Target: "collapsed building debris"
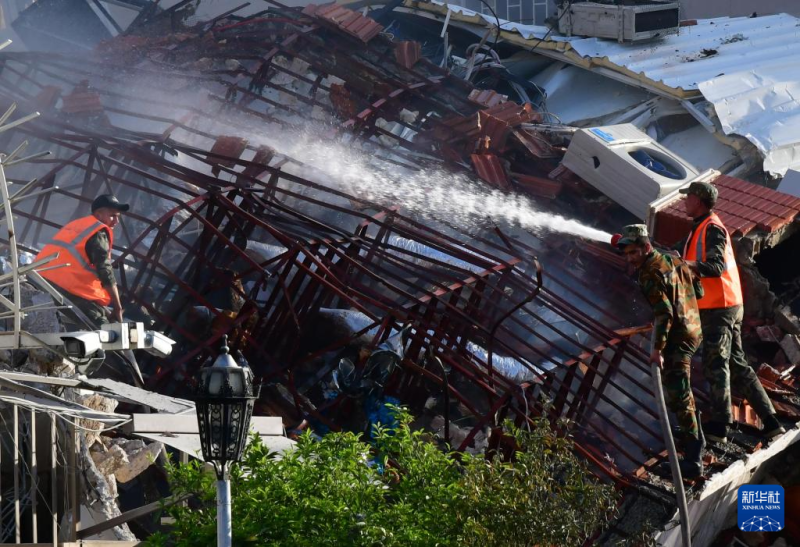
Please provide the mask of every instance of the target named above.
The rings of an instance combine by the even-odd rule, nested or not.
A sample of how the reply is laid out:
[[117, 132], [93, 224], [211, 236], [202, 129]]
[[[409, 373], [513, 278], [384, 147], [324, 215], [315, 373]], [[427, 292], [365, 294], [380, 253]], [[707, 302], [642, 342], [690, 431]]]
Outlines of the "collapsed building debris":
[[[726, 172], [740, 164], [739, 176], [757, 169], [782, 177], [797, 159], [794, 152], [800, 143], [797, 135], [786, 129], [786, 122], [794, 117], [793, 82], [787, 83], [782, 75], [795, 70], [791, 46], [797, 42], [795, 17], [785, 14], [754, 18], [746, 17], [711, 19], [691, 22], [681, 28], [680, 33], [655, 41], [627, 44], [595, 38], [568, 37], [553, 33], [547, 26], [534, 26], [501, 20], [499, 29], [494, 17], [453, 4], [408, 0], [396, 11], [414, 14], [416, 23], [423, 26], [427, 18], [438, 28], [447, 20], [445, 25], [480, 39], [488, 29], [506, 44], [518, 47], [523, 58], [510, 58], [511, 70], [525, 77], [531, 76], [534, 55], [555, 61], [554, 70], [566, 66], [578, 67], [575, 78], [589, 78], [587, 71], [602, 76], [603, 86], [613, 85], [608, 80], [620, 82], [618, 101], [631, 101], [609, 119], [597, 120], [589, 125], [606, 125], [631, 121], [661, 131], [652, 120], [679, 113], [691, 118], [706, 130], [692, 135], [678, 130], [691, 144], [675, 139], [671, 142], [676, 152], [701, 147], [704, 153], [692, 155], [698, 158], [710, 152], [717, 158], [715, 138], [734, 150], [739, 157], [732, 164], [702, 165], [702, 169], [713, 168]], [[614, 104], [614, 100], [606, 96], [597, 98], [602, 105]], [[646, 92], [640, 99], [630, 93], [630, 88]]]
[[[624, 262], [601, 244], [532, 232], [473, 214], [467, 222], [406, 206], [404, 180], [422, 172], [440, 171], [437, 187], [474, 172], [469, 184], [508, 193], [518, 190], [554, 213], [583, 209], [608, 226], [615, 213], [606, 200], [591, 201], [587, 183], [559, 163], [576, 128], [560, 126], [532, 88], [515, 82], [514, 93], [534, 99], [520, 104], [497, 92], [480, 89], [429, 60], [412, 40], [393, 40], [381, 24], [341, 6], [310, 6], [301, 11], [276, 4], [253, 18], [229, 14], [167, 34], [161, 16], [140, 17], [125, 34], [101, 44], [94, 59], [79, 59], [48, 53], [0, 54], [0, 104], [43, 115], [0, 135], [0, 149], [10, 150], [27, 140], [30, 153], [51, 152], [28, 163], [24, 173], [7, 170], [14, 184], [36, 178], [31, 191], [49, 190], [16, 206], [18, 246], [34, 254], [67, 220], [86, 213], [95, 194], [110, 190], [133, 206], [119, 231], [114, 257], [127, 314], [178, 340], [171, 357], [140, 360], [148, 388], [177, 397], [157, 404], [178, 407], [195, 372], [214, 352], [224, 334], [265, 385], [256, 412], [281, 418], [288, 429], [367, 431], [387, 403], [403, 402], [420, 415], [421, 422], [458, 449], [478, 452], [504, 447], [501, 425], [507, 417], [520, 426], [535, 415], [546, 414], [575, 439], [575, 448], [599, 476], [667, 508], [659, 527], [672, 518], [667, 480], [658, 466], [667, 458], [657, 421], [647, 363], [648, 316], [629, 283], [618, 280]], [[693, 484], [709, 508], [730, 497], [731, 467], [742, 457], [766, 458], [797, 440], [796, 428], [768, 447], [761, 447], [753, 412], [742, 399], [735, 400], [738, 429], [730, 450], [712, 451], [708, 478]], [[149, 447], [100, 437], [85, 450], [95, 469], [130, 477], [146, 455], [162, 451], [159, 442], [185, 450], [181, 428], [160, 433], [134, 421], [134, 433], [156, 441]], [[769, 363], [758, 372], [786, 425], [800, 420], [792, 347], [788, 337], [787, 366]], [[644, 118], [675, 106], [649, 97], [638, 107]], [[118, 373], [112, 379], [86, 379], [85, 384], [125, 394]], [[692, 374], [699, 407], [708, 405], [708, 388], [700, 374]], [[470, 70], [486, 73], [496, 59], [480, 52]], [[751, 231], [791, 235], [794, 215], [781, 226]], [[107, 480], [98, 491], [100, 504], [110, 503], [115, 487]], [[791, 334], [788, 317], [773, 334], [782, 341]], [[657, 229], [668, 229], [668, 208], [658, 212]]]

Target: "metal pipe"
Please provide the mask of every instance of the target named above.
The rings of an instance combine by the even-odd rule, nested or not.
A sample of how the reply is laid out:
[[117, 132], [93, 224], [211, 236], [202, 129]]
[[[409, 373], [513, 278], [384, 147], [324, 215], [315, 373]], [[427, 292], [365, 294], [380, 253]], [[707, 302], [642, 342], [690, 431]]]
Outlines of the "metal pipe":
[[539, 293], [542, 287], [542, 266], [535, 257], [532, 260], [536, 274], [536, 285], [530, 294], [520, 302], [509, 310], [497, 320], [490, 331], [488, 348], [488, 357], [487, 361], [489, 378], [493, 385], [493, 349], [496, 333], [501, 324], [514, 313], [533, 300]]
[[[651, 370], [657, 402], [657, 406], [664, 440], [669, 454], [669, 459], [680, 517], [682, 541], [684, 547], [691, 547], [691, 532], [686, 497], [676, 449], [669, 422], [664, 395], [662, 387], [661, 372], [658, 363], [651, 363]], [[651, 354], [654, 347], [654, 334], [651, 338]]]
[[52, 529], [52, 537], [53, 547], [58, 547], [58, 500], [57, 477], [57, 460], [58, 440], [56, 420], [56, 413], [50, 412], [50, 437], [51, 443], [50, 458], [51, 468], [50, 472], [51, 508], [52, 519], [51, 523]]
[[69, 528], [66, 534], [70, 541], [76, 542], [77, 538], [77, 531], [80, 524], [80, 513], [78, 489], [78, 484], [77, 453], [79, 449], [79, 442], [77, 428], [73, 422], [66, 426], [68, 438], [68, 441], [66, 445], [68, 450], [67, 459], [68, 474], [67, 479], [67, 488], [70, 500], [69, 509], [70, 519]]
[[232, 542], [231, 506], [230, 479], [226, 477], [217, 481], [217, 547], [231, 547]]
[[20, 451], [19, 442], [19, 426], [18, 405], [12, 405], [13, 415], [13, 466], [14, 476], [13, 480], [14, 496], [14, 512], [15, 534], [15, 544], [21, 544], [21, 526], [20, 503], [20, 487], [19, 480], [20, 468], [19, 455]]
[[444, 411], [443, 415], [444, 421], [444, 440], [449, 446], [450, 438], [450, 424], [449, 409], [450, 405], [449, 390], [449, 380], [446, 368], [440, 358], [434, 354], [433, 346], [429, 346], [429, 354], [430, 360], [438, 364], [442, 372], [444, 403]]
[[38, 517], [37, 513], [38, 479], [38, 460], [36, 448], [36, 411], [31, 408], [30, 413], [30, 469], [31, 473], [30, 506], [31, 510], [32, 538], [32, 543], [38, 543]]

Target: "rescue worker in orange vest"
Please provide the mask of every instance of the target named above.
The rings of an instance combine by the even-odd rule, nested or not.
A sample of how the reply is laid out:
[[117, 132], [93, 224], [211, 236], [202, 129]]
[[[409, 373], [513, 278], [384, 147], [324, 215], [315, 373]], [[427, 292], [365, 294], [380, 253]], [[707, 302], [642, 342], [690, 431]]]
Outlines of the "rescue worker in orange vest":
[[111, 263], [111, 250], [113, 246], [113, 229], [119, 222], [121, 214], [129, 210], [129, 205], [120, 203], [116, 197], [110, 194], [97, 196], [91, 206], [92, 215], [77, 219], [65, 225], [41, 251], [36, 258], [38, 260], [57, 253], [58, 257], [46, 264], [48, 268], [40, 273], [43, 277], [67, 294], [68, 299], [94, 322], [96, 327], [108, 322], [106, 306], [112, 306], [111, 318], [116, 322], [122, 322], [123, 310]]
[[679, 192], [686, 195], [684, 202], [686, 214], [694, 219], [693, 227], [687, 239], [680, 244], [684, 260], [701, 282], [704, 295], [698, 301], [703, 338], [703, 362], [704, 374], [711, 387], [712, 421], [702, 426], [707, 439], [717, 442], [727, 442], [728, 427], [732, 422], [731, 399], [731, 385], [747, 400], [763, 422], [762, 434], [769, 439], [786, 432], [776, 417], [774, 408], [756, 374], [749, 365], [742, 345], [743, 297], [738, 269], [730, 236], [720, 219], [713, 211], [718, 195], [717, 189], [707, 182], [694, 182]]

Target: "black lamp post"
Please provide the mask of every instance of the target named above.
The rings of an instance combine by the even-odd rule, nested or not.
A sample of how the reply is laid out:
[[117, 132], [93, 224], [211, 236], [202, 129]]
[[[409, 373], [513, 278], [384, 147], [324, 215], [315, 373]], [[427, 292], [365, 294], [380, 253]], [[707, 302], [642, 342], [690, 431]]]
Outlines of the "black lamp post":
[[218, 547], [230, 547], [232, 540], [230, 486], [228, 471], [230, 462], [240, 461], [246, 442], [255, 399], [253, 380], [253, 374], [250, 368], [239, 366], [230, 354], [227, 345], [227, 336], [224, 336], [221, 352], [211, 365], [203, 368], [199, 371], [198, 385], [195, 398], [199, 432], [204, 460], [213, 464], [217, 475], [217, 529]]

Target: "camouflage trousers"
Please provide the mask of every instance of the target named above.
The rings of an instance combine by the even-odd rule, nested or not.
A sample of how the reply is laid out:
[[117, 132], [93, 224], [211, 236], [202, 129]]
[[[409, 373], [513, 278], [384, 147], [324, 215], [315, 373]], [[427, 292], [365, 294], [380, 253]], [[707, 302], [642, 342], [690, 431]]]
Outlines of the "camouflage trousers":
[[668, 407], [676, 416], [682, 434], [695, 439], [699, 439], [699, 430], [694, 399], [692, 391], [690, 378], [691, 360], [699, 347], [701, 338], [670, 336], [662, 353], [664, 360], [662, 379], [666, 403]]
[[727, 308], [700, 310], [700, 314], [703, 334], [703, 367], [704, 375], [709, 383], [711, 392], [712, 419], [717, 422], [732, 423], [731, 398], [731, 388], [746, 399], [762, 419], [775, 412], [771, 402], [755, 372], [749, 365], [742, 346], [741, 330], [743, 317], [743, 306], [735, 306]]

